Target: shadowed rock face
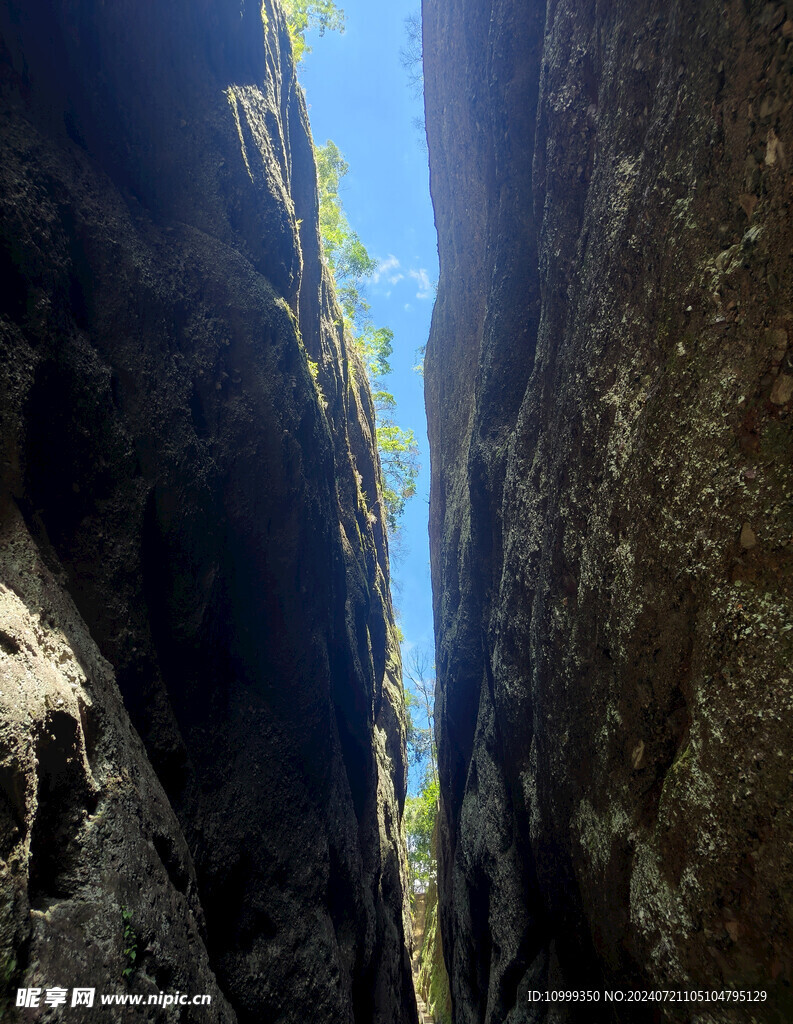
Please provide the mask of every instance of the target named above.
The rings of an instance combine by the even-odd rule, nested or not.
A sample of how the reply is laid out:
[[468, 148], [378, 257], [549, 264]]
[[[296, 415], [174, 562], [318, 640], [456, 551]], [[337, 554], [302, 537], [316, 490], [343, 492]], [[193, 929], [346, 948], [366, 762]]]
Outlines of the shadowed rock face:
[[[413, 1022], [416, 1014], [406, 944], [405, 854], [399, 832], [406, 777], [400, 665], [388, 588], [388, 559], [383, 520], [365, 506], [378, 476], [372, 404], [363, 368], [346, 348], [319, 255], [316, 178], [305, 109], [294, 75], [282, 14], [268, 3], [31, 2], [2, 4], [0, 254], [4, 283], [0, 316], [0, 527], [0, 671], [4, 712], [0, 740], [0, 888], [0, 975], [10, 991], [21, 985], [94, 985], [101, 991], [213, 993], [213, 1021]], [[122, 907], [137, 937], [137, 959], [126, 983]], [[154, 1006], [129, 1019], [160, 1020]], [[201, 1008], [179, 1019], [209, 1020]]]
[[439, 677], [438, 734], [442, 789], [441, 866], [442, 923], [457, 1022], [594, 1020], [590, 1007], [568, 1011], [529, 1004], [528, 989], [591, 987], [760, 988], [769, 994], [762, 1007], [622, 1006], [618, 1020], [787, 1021], [793, 977], [792, 613], [793, 285], [790, 275], [793, 142], [793, 8], [779, 3], [532, 2], [424, 0], [426, 98], [432, 189], [439, 235], [441, 274], [425, 371], [432, 460], [431, 543]]

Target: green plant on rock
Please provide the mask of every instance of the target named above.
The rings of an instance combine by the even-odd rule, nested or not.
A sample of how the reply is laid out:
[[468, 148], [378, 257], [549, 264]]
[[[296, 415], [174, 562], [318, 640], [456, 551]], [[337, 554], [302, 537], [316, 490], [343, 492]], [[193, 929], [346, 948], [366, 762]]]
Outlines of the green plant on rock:
[[341, 179], [348, 173], [349, 167], [337, 146], [331, 139], [316, 149], [320, 228], [324, 256], [333, 274], [337, 296], [345, 316], [345, 325], [359, 334], [369, 323], [369, 306], [361, 292], [361, 283], [375, 272], [378, 263], [369, 254], [359, 236], [350, 225], [343, 207], [339, 193]]
[[126, 965], [122, 971], [122, 975], [126, 980], [130, 977], [135, 968], [135, 962], [137, 958], [138, 946], [138, 937], [132, 926], [132, 913], [126, 906], [122, 906], [121, 912], [123, 927], [123, 954], [126, 960]]
[[426, 910], [424, 934], [420, 954], [420, 965], [417, 982], [418, 989], [425, 1001], [429, 1012], [437, 1024], [451, 1024], [451, 999], [449, 981], [443, 956], [438, 907], [437, 882], [431, 882], [426, 895]]
[[0, 956], [0, 997], [11, 988], [11, 983], [17, 968], [17, 959], [12, 955], [7, 956]]
[[6, 1014], [11, 1012], [10, 1009], [16, 986], [14, 980], [18, 965], [16, 958], [10, 950], [0, 953], [0, 1019], [6, 1019]]
[[435, 673], [429, 656], [417, 647], [411, 651], [406, 668], [406, 675], [410, 685], [405, 691], [407, 715], [407, 740], [410, 764], [423, 770], [418, 792], [407, 797], [404, 818], [409, 871], [411, 903], [423, 898], [425, 915], [423, 937], [419, 954], [419, 969], [417, 986], [437, 1024], [451, 1024], [451, 1002], [448, 977], [444, 963], [438, 910], [437, 871], [437, 855], [439, 816], [439, 783], [434, 733]]
[[376, 437], [382, 472], [380, 491], [386, 522], [391, 533], [396, 532], [407, 501], [415, 494], [419, 469], [417, 444], [413, 431], [400, 428], [392, 417], [396, 404], [393, 394], [382, 388], [382, 379], [391, 373], [390, 357], [393, 351], [393, 332], [389, 327], [375, 327], [363, 290], [365, 281], [374, 274], [377, 264], [349, 223], [339, 193], [341, 180], [350, 170], [336, 144], [330, 140], [316, 150], [321, 236], [324, 256], [334, 281], [337, 298], [342, 309], [345, 331], [362, 358], [372, 389], [376, 415]]
[[344, 33], [344, 11], [336, 7], [334, 0], [281, 0], [292, 45], [295, 63], [299, 64], [305, 55], [311, 52], [305, 41], [305, 32], [318, 27], [320, 36], [327, 30]]
[[430, 659], [421, 649], [413, 648], [406, 667], [406, 675], [411, 686], [405, 688], [408, 757], [411, 764], [421, 770], [421, 780], [417, 794], [407, 796], [404, 818], [411, 892], [425, 892], [436, 877], [436, 858], [433, 845], [439, 802], [439, 782], [434, 734], [435, 675]]
[[16, 970], [17, 962], [15, 956], [11, 956], [7, 958], [4, 957], [0, 958], [0, 987], [4, 987], [9, 984]]
[[319, 363], [307, 357], [307, 362], [310, 375], [316, 391], [319, 402], [323, 410], [327, 411], [328, 407], [328, 402], [324, 394], [319, 377]]
[[404, 816], [411, 893], [426, 892], [431, 882], [435, 881], [436, 871], [436, 863], [432, 847], [432, 841], [436, 823], [439, 789], [437, 780], [430, 779], [425, 781], [418, 795], [406, 797]]
[[418, 472], [418, 446], [412, 430], [402, 429], [390, 420], [385, 420], [377, 425], [376, 430], [377, 441], [384, 480], [382, 489], [387, 523], [390, 530], [395, 531], [404, 512], [407, 500], [415, 495]]

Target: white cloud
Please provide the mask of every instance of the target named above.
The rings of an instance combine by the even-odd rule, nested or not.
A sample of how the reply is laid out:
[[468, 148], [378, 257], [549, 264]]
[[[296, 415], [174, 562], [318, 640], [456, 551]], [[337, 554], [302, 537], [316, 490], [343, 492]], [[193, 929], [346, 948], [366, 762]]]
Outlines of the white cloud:
[[433, 288], [426, 270], [422, 269], [409, 271], [409, 276], [418, 282], [419, 288], [416, 294], [416, 298], [421, 299], [430, 299], [433, 295]]
[[400, 261], [391, 253], [387, 258], [379, 263], [372, 277], [372, 281], [375, 285], [383, 278], [391, 284], [395, 284], [405, 276], [397, 272], [400, 267]]
[[411, 304], [410, 303], [406, 303], [403, 308], [405, 312], [411, 312], [413, 308]]
[[[390, 254], [384, 259], [380, 260], [371, 278], [372, 285], [390, 286], [387, 297], [391, 296], [390, 289], [403, 280], [415, 281], [418, 287], [416, 298], [420, 300], [433, 299], [435, 292], [435, 285], [431, 282], [427, 270], [423, 268], [402, 270], [401, 262], [394, 254]], [[407, 306], [406, 308], [409, 312], [412, 307]]]

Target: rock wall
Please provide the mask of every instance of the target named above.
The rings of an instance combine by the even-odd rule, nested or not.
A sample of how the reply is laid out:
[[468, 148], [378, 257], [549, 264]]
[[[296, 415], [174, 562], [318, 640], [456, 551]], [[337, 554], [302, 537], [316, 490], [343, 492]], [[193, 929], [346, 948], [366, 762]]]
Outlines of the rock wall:
[[793, 473], [793, 279], [790, 274], [793, 137], [793, 9], [789, 3], [539, 0], [423, 0], [426, 114], [441, 271], [425, 371], [433, 474], [430, 531], [439, 681], [438, 736], [442, 789], [440, 874], [443, 940], [457, 1024], [610, 1019], [611, 1007], [545, 1007], [528, 1001], [530, 988], [764, 989], [763, 1006], [673, 1004], [620, 1007], [614, 1019], [630, 1021], [787, 1021], [793, 1013], [793, 776], [789, 767], [793, 738]]
[[[212, 993], [213, 1008], [181, 1011], [184, 1021], [414, 1022], [416, 1015], [408, 952], [405, 853], [400, 828], [406, 781], [404, 713], [383, 518], [365, 497], [378, 493], [374, 416], [364, 369], [345, 341], [319, 249], [316, 177], [310, 133], [280, 8], [231, 0], [112, 0], [9, 0], [0, 6], [0, 261], [4, 283], [0, 305], [0, 698], [4, 710], [0, 742], [0, 979], [9, 994], [19, 986], [95, 985], [99, 991]], [[91, 1020], [171, 1020], [166, 1011], [92, 1011]], [[136, 960], [125, 954], [124, 918], [137, 939]], [[60, 1020], [60, 1011], [48, 1009], [34, 1019]]]

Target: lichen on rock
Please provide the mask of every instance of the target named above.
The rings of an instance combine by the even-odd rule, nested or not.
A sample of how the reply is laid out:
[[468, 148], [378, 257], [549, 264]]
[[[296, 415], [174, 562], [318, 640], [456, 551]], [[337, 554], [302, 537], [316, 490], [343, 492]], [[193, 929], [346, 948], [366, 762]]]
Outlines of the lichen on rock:
[[569, 1018], [522, 1002], [525, 988], [753, 988], [768, 991], [763, 1007], [660, 1008], [668, 1020], [786, 1020], [790, 1012], [791, 781], [788, 624], [793, 618], [789, 362], [791, 146], [790, 43], [782, 4], [531, 3], [425, 0], [424, 54], [431, 183], [439, 233], [440, 281], [426, 363], [426, 393], [432, 458], [431, 549], [437, 639], [439, 754], [442, 792], [441, 921], [456, 1020], [492, 1022]]

